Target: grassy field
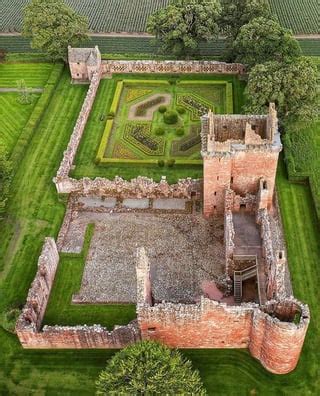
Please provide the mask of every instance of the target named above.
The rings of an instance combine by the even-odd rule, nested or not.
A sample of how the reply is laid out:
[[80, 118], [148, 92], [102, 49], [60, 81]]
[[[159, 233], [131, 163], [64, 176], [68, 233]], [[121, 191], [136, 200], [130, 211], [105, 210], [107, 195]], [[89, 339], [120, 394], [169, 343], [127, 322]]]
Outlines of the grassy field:
[[[63, 198], [58, 199], [52, 180], [61, 159], [86, 92], [86, 86], [71, 86], [69, 75], [65, 72], [60, 81], [44, 116], [19, 164], [15, 175], [8, 207], [8, 217], [1, 223], [0, 244], [0, 312], [5, 311], [9, 306], [23, 304], [29, 287], [35, 273], [37, 260], [45, 236], [56, 236], [62, 221], [65, 209], [65, 203]], [[309, 188], [305, 185], [297, 185], [288, 183], [283, 165], [280, 165], [277, 182], [287, 241], [294, 292], [297, 297], [310, 305], [312, 318], [303, 353], [296, 372], [283, 376], [276, 376], [264, 370], [258, 362], [251, 358], [247, 351], [227, 350], [198, 350], [184, 351], [185, 355], [192, 359], [194, 367], [198, 368], [210, 395], [316, 395], [320, 392], [319, 373], [320, 330], [318, 324], [320, 317], [319, 307], [320, 293], [318, 286], [320, 270], [319, 226], [317, 222]], [[0, 328], [0, 394], [29, 395], [85, 395], [94, 393], [94, 381], [113, 351], [92, 350], [72, 351], [23, 350], [15, 336]], [[80, 270], [71, 271], [64, 276], [73, 279]], [[79, 262], [71, 262], [78, 269]]]
[[0, 93], [0, 140], [6, 149], [9, 155], [10, 155], [19, 137], [22, 130], [30, 116], [34, 107], [35, 106], [40, 95], [36, 94], [33, 94], [33, 100], [31, 104], [21, 104], [18, 102], [19, 96], [17, 93]]
[[25, 82], [27, 87], [32, 88], [40, 88], [44, 86], [46, 82], [53, 67], [53, 63], [18, 63], [14, 64], [10, 63], [4, 63], [0, 65], [0, 88], [4, 88], [11, 87], [16, 88], [17, 86], [16, 81], [23, 79]]

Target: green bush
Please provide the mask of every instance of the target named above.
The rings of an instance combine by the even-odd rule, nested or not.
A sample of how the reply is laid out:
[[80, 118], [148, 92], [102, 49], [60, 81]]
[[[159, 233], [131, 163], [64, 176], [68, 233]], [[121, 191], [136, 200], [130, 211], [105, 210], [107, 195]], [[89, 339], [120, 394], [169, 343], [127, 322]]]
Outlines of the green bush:
[[155, 129], [155, 134], [158, 136], [163, 136], [165, 133], [165, 129], [163, 127], [159, 127]]
[[175, 159], [169, 159], [167, 162], [167, 166], [169, 167], [173, 167], [175, 163]]
[[101, 372], [97, 381], [96, 380], [97, 395], [190, 395], [205, 396], [206, 392], [201, 381], [198, 371], [194, 371], [190, 362], [178, 351], [169, 348], [153, 341], [142, 341], [119, 351], [109, 360], [105, 369]]
[[167, 106], [163, 105], [161, 105], [158, 110], [159, 112], [163, 114], [164, 113], [167, 111]]
[[114, 118], [115, 117], [115, 113], [112, 111], [111, 110], [108, 114], [107, 119], [109, 119], [109, 120]]
[[178, 128], [176, 131], [176, 135], [179, 136], [183, 136], [185, 132], [184, 128]]
[[181, 106], [177, 106], [177, 112], [181, 115], [186, 113], [186, 112], [185, 108]]
[[117, 84], [115, 92], [111, 106], [109, 114], [112, 113], [115, 115], [118, 109], [119, 104], [121, 95], [123, 89], [123, 85], [124, 85], [123, 81], [121, 81], [117, 83]]
[[171, 110], [170, 111], [166, 111], [164, 114], [164, 121], [165, 123], [170, 125], [175, 124], [178, 122], [178, 115], [177, 111]]
[[164, 167], [165, 163], [164, 160], [160, 159], [159, 161], [158, 159], [158, 166], [160, 167]]

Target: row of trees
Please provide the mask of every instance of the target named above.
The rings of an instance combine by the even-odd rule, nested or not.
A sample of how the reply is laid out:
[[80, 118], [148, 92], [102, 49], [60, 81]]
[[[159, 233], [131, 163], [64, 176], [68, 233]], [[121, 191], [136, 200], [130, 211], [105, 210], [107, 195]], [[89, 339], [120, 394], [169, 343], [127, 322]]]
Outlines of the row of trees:
[[246, 112], [259, 114], [265, 112], [270, 102], [275, 102], [281, 119], [298, 118], [311, 119], [317, 110], [317, 70], [310, 60], [301, 56], [301, 50], [299, 44], [290, 31], [282, 27], [271, 13], [266, 0], [178, 0], [166, 8], [158, 11], [150, 17], [147, 28], [149, 33], [155, 35], [161, 46], [163, 52], [183, 56], [193, 55], [197, 52], [200, 42], [216, 39], [219, 33], [226, 37], [227, 47], [224, 60], [240, 62], [246, 65], [249, 72], [247, 90], [247, 104], [245, 108]]

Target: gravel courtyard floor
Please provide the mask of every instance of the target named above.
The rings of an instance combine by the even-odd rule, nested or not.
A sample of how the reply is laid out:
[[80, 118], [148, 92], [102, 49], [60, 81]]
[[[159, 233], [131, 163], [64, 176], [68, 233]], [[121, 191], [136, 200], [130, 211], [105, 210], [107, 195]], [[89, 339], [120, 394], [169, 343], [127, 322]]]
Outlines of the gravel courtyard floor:
[[86, 224], [95, 223], [95, 229], [85, 267], [80, 290], [75, 300], [88, 303], [92, 302], [109, 303], [136, 303], [136, 283], [135, 267], [137, 247], [144, 247], [150, 261], [153, 295], [156, 301], [191, 302], [197, 301], [202, 292], [201, 285], [205, 280], [212, 280], [224, 272], [223, 221], [208, 222], [200, 215], [141, 213], [96, 213], [81, 211], [74, 216], [65, 239], [65, 245], [62, 250], [73, 251], [80, 251]]

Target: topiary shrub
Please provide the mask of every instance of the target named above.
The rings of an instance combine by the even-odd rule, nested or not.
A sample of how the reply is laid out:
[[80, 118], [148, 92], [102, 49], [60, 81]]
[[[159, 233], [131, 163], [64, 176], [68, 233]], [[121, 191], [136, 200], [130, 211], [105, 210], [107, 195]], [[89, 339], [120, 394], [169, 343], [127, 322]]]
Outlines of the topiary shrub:
[[178, 350], [172, 350], [165, 346], [153, 341], [143, 341], [125, 348], [117, 353], [108, 361], [107, 366], [100, 374], [96, 383], [97, 395], [192, 395], [203, 396], [207, 394], [204, 388], [198, 371], [193, 370], [191, 363]]
[[181, 106], [177, 106], [177, 112], [181, 115], [186, 113], [186, 109], [185, 108]]
[[163, 136], [165, 133], [165, 129], [162, 127], [157, 127], [155, 130], [155, 134], [158, 136]]
[[173, 167], [175, 163], [175, 159], [169, 159], [167, 162], [167, 166], [169, 167]]
[[160, 159], [159, 161], [158, 159], [158, 166], [160, 167], [164, 167], [165, 163], [164, 160]]
[[178, 122], [178, 115], [177, 111], [171, 110], [170, 111], [166, 111], [164, 114], [164, 121], [165, 123], [170, 125], [175, 124]]
[[161, 105], [158, 110], [159, 112], [163, 114], [164, 113], [167, 111], [167, 106], [163, 105]]
[[178, 128], [176, 131], [176, 135], [179, 136], [183, 136], [185, 132], [184, 128]]

